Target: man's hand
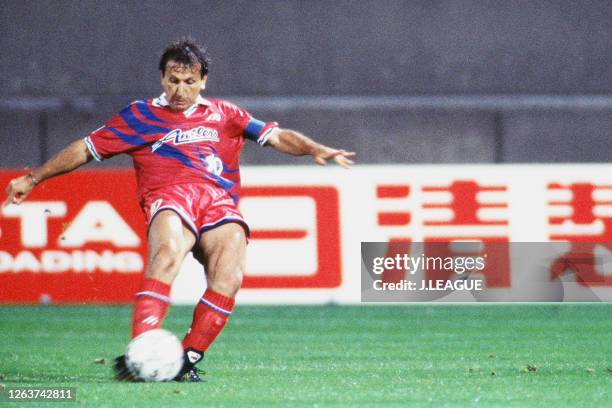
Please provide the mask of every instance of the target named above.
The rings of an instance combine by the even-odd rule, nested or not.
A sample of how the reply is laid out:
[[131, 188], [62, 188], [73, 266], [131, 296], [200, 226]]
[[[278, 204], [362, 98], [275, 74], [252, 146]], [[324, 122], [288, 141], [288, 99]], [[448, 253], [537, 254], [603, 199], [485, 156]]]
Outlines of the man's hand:
[[10, 181], [6, 189], [7, 197], [3, 204], [4, 207], [10, 204], [19, 204], [25, 200], [34, 188], [34, 186], [49, 178], [69, 172], [85, 164], [93, 159], [83, 139], [78, 139], [62, 150], [55, 156], [40, 167], [32, 170], [32, 172], [24, 176], [16, 178]]
[[11, 204], [19, 204], [24, 201], [31, 192], [35, 185], [33, 181], [31, 176], [29, 174], [11, 180], [6, 188], [7, 198], [3, 204], [3, 208]]
[[335, 149], [323, 146], [317, 152], [313, 154], [314, 161], [320, 165], [325, 165], [328, 160], [333, 159], [336, 163], [344, 168], [349, 169], [354, 162], [354, 161], [348, 158], [355, 155], [355, 152], [348, 152], [342, 149]]

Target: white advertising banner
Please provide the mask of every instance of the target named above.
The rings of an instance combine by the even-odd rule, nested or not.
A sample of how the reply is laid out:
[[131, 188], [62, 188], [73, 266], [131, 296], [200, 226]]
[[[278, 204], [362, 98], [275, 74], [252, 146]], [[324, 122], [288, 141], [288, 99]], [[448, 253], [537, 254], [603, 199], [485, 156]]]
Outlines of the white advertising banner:
[[[612, 165], [555, 165], [412, 165], [376, 166], [358, 165], [349, 171], [335, 166], [244, 166], [240, 207], [251, 229], [243, 287], [237, 298], [240, 303], [348, 303], [388, 301], [612, 301]], [[0, 212], [0, 303], [130, 303], [139, 286], [146, 260], [146, 228], [144, 216], [137, 204], [135, 178], [132, 170], [82, 170], [46, 181], [21, 206], [8, 206]], [[456, 244], [467, 241], [481, 244], [480, 249], [467, 252], [484, 267], [464, 275], [455, 268], [436, 271], [427, 268], [409, 271], [406, 264], [394, 264], [389, 258], [432, 263], [460, 254]], [[178, 304], [194, 304], [204, 291], [203, 268], [190, 255], [173, 286], [171, 299]], [[479, 279], [486, 291], [448, 290], [447, 281]], [[3, 185], [24, 171], [2, 170], [0, 176]], [[427, 294], [405, 290], [409, 285], [426, 286]], [[398, 287], [400, 291], [378, 293], [383, 285]], [[475, 284], [457, 281], [457, 285], [469, 287]]]

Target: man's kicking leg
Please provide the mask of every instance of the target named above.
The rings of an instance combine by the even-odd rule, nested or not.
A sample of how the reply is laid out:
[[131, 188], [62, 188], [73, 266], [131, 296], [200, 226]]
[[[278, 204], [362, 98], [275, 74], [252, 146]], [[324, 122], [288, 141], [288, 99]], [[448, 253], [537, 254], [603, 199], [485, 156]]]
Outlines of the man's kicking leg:
[[[177, 275], [184, 259], [195, 243], [195, 235], [183, 225], [181, 218], [171, 210], [165, 210], [156, 215], [150, 226], [148, 237], [148, 257], [147, 268], [140, 289], [137, 293], [134, 307], [132, 325], [132, 338], [146, 332], [160, 327], [168, 311], [170, 290], [171, 284]], [[115, 371], [117, 379], [130, 379], [122, 356], [116, 360]]]

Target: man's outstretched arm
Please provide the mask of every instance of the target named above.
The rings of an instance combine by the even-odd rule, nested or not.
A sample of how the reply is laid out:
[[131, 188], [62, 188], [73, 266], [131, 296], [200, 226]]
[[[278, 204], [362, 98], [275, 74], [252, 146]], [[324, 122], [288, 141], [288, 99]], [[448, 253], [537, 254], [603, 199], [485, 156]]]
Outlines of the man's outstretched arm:
[[325, 165], [327, 160], [333, 159], [336, 163], [345, 168], [349, 168], [354, 162], [349, 158], [356, 154], [340, 149], [334, 149], [316, 142], [308, 137], [294, 130], [277, 128], [272, 130], [266, 144], [281, 152], [297, 156], [307, 155], [311, 155], [316, 163], [320, 165]]
[[36, 185], [49, 178], [69, 172], [91, 161], [93, 157], [87, 148], [83, 139], [79, 139], [74, 142], [64, 149], [51, 159], [41, 166], [32, 170], [26, 175], [11, 180], [6, 188], [7, 198], [3, 204], [4, 207], [11, 203], [19, 204], [26, 199]]

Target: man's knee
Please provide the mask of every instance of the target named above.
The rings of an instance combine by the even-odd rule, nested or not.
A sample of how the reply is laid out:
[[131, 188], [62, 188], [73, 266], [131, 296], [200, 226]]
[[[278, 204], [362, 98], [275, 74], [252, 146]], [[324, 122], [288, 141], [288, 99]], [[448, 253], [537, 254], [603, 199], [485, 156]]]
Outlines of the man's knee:
[[165, 243], [157, 246], [153, 251], [150, 257], [151, 260], [148, 268], [149, 274], [158, 277], [174, 275], [180, 266], [182, 262], [183, 253], [182, 252], [178, 245], [170, 243]]

